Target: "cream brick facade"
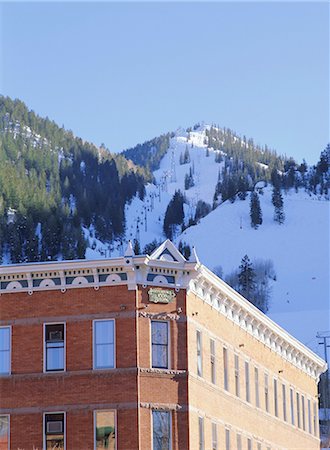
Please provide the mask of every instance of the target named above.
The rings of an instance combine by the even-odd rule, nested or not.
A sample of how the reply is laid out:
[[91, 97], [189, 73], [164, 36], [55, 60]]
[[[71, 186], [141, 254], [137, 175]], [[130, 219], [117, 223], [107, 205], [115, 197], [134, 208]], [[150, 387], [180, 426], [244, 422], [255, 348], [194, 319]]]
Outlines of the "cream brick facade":
[[[255, 331], [260, 328], [255, 321], [255, 330], [240, 324], [245, 313], [233, 302], [225, 311], [220, 307], [214, 307], [215, 300], [226, 286], [222, 281], [216, 290], [211, 280], [201, 277], [201, 281], [193, 282], [193, 289], [187, 293], [188, 349], [189, 378], [188, 383], [189, 408], [190, 450], [200, 450], [199, 418], [203, 418], [205, 450], [216, 448], [221, 449], [240, 450], [239, 439], [242, 450], [315, 450], [320, 448], [318, 430], [317, 382], [315, 373], [311, 374], [299, 368], [286, 358], [261, 336], [255, 337]], [[198, 376], [197, 331], [201, 337], [201, 345], [202, 375]], [[225, 389], [224, 348], [227, 354], [227, 375], [228, 387]], [[212, 425], [216, 429], [217, 447], [212, 446]], [[277, 412], [275, 413], [274, 379], [277, 384]], [[268, 379], [268, 406], [266, 406], [265, 375]], [[253, 322], [253, 313], [260, 315], [260, 311], [252, 311], [249, 315], [249, 320]], [[214, 358], [211, 364], [211, 345], [214, 345]], [[215, 372], [215, 383], [211, 380]], [[212, 376], [212, 365], [215, 365]], [[291, 405], [291, 394], [294, 400]], [[299, 414], [297, 403], [299, 398]], [[246, 375], [248, 369], [248, 382]]]

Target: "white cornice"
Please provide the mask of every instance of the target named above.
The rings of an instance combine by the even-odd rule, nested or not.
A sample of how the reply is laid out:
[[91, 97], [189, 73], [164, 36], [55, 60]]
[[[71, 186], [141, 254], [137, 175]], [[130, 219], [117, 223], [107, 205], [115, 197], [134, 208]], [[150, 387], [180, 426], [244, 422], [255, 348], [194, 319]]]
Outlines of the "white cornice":
[[[198, 271], [198, 275], [190, 283], [189, 290], [238, 325], [255, 338], [278, 354], [284, 359], [306, 373], [314, 379], [318, 380], [321, 373], [323, 373], [327, 368], [325, 361], [309, 349], [263, 313], [227, 284], [206, 267], [201, 265]], [[210, 299], [209, 292], [211, 288], [214, 292], [214, 298]]]

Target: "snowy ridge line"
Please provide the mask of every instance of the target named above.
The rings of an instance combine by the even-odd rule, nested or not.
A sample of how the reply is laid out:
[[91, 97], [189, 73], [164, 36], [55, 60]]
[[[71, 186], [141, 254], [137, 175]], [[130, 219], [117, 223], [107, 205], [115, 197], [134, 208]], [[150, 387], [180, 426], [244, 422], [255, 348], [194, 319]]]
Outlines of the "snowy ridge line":
[[269, 348], [281, 356], [282, 358], [318, 381], [321, 374], [327, 370], [327, 365], [325, 361], [292, 336], [258, 309], [205, 266], [201, 265], [198, 271], [198, 275], [195, 280], [192, 280], [189, 285], [189, 290], [202, 300], [209, 304], [219, 312], [231, 320]]

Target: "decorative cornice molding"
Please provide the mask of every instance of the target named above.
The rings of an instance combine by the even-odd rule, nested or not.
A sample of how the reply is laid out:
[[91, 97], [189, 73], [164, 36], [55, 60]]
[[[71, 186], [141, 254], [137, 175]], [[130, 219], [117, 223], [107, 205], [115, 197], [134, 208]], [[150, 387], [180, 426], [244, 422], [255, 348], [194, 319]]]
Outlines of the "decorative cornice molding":
[[[213, 308], [239, 326], [260, 342], [282, 357], [282, 358], [318, 381], [320, 374], [324, 372], [327, 368], [325, 361], [292, 336], [263, 313], [203, 265], [198, 268], [198, 275], [190, 282], [188, 290], [207, 303]], [[207, 295], [204, 287], [210, 284], [215, 292], [213, 296]]]

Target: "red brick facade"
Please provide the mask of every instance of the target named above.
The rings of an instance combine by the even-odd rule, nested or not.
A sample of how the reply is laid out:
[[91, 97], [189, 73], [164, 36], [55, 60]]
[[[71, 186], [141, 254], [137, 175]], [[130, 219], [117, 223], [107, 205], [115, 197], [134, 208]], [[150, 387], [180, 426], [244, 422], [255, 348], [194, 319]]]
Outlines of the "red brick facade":
[[[36, 292], [31, 296], [26, 293], [15, 293], [1, 297], [1, 325], [12, 325], [12, 357], [11, 376], [0, 378], [1, 410], [10, 415], [10, 449], [43, 449], [43, 412], [66, 411], [66, 449], [94, 449], [94, 435], [93, 410], [114, 409], [117, 413], [117, 448], [126, 450], [151, 449], [151, 407], [169, 404], [172, 409], [172, 449], [188, 449], [188, 412], [177, 410], [182, 405], [187, 405], [187, 356], [186, 352], [187, 344], [186, 321], [169, 320], [171, 341], [170, 350], [171, 372], [146, 370], [151, 368], [150, 315], [174, 313], [180, 307], [185, 311], [185, 291], [181, 290], [172, 304], [153, 304], [148, 301], [147, 289], [139, 287], [137, 291], [129, 291], [126, 286], [103, 287], [96, 291], [92, 288], [74, 289], [65, 292], [55, 291]], [[58, 373], [43, 373], [43, 324], [50, 322], [66, 322], [66, 371]], [[116, 361], [114, 369], [102, 370], [93, 370], [93, 319], [115, 319], [115, 333]]]

